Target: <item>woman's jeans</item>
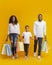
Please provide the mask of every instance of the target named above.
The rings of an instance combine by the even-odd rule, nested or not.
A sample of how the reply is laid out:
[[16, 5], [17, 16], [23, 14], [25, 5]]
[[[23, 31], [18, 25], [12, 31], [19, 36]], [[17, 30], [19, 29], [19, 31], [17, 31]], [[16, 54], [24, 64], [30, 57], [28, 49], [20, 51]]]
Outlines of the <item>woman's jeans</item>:
[[13, 56], [14, 56], [14, 55], [16, 52], [17, 41], [18, 37], [17, 34], [13, 33], [15, 34], [11, 34], [9, 35], [11, 43], [11, 48]]
[[41, 54], [41, 52], [42, 40], [44, 38], [40, 38], [39, 36], [38, 40], [34, 40], [34, 53], [36, 53], [37, 45], [38, 42], [38, 56], [42, 55]]

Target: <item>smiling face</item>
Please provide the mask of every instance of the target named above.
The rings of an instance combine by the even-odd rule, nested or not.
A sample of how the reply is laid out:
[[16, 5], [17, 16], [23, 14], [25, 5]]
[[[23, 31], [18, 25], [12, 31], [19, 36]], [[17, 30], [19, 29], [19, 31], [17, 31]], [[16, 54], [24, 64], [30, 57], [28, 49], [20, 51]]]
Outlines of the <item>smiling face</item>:
[[38, 17], [38, 19], [41, 23], [42, 19], [42, 14], [39, 14]]

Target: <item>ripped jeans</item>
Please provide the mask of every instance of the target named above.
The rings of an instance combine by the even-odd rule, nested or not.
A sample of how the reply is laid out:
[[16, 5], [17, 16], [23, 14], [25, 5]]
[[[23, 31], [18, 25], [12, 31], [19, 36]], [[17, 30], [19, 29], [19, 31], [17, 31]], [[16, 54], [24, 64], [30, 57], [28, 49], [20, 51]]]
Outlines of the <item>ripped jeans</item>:
[[17, 41], [18, 37], [16, 33], [11, 33], [9, 36], [11, 43], [11, 48], [13, 56], [14, 56], [14, 55], [16, 52]]

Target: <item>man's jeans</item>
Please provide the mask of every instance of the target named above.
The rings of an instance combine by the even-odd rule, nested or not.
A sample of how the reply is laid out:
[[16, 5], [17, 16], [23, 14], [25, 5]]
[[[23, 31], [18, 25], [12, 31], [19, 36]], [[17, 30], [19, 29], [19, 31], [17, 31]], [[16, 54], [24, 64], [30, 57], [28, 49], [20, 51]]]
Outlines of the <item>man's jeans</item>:
[[38, 42], [38, 56], [42, 55], [41, 54], [41, 52], [42, 40], [44, 38], [40, 38], [39, 36], [38, 40], [34, 40], [34, 53], [36, 53], [37, 45]]

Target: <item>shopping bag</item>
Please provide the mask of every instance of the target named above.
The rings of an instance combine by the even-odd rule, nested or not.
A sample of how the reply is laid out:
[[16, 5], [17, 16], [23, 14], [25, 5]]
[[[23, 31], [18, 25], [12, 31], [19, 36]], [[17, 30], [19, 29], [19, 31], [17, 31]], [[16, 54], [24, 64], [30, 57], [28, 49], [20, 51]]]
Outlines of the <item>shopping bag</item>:
[[17, 45], [17, 51], [24, 51], [24, 46], [23, 42], [18, 42]]
[[47, 43], [48, 45], [47, 41], [44, 41], [42, 45], [42, 51], [46, 51], [44, 52], [48, 53], [48, 48]]
[[6, 50], [7, 56], [11, 56], [12, 54], [12, 53], [11, 49], [10, 44], [6, 44]]
[[6, 44], [4, 44], [2, 49], [2, 53], [0, 54], [5, 55], [6, 55]]

